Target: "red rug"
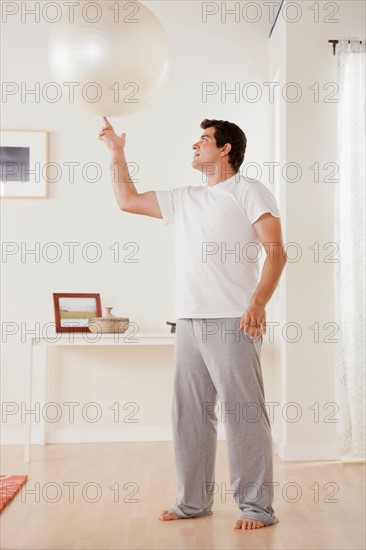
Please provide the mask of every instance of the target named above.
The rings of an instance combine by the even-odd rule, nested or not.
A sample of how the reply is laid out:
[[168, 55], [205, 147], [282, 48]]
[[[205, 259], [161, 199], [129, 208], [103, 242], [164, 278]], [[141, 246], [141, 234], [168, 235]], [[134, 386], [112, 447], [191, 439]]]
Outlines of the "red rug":
[[23, 476], [11, 475], [0, 475], [0, 513], [6, 505], [17, 493], [28, 478], [27, 474]]

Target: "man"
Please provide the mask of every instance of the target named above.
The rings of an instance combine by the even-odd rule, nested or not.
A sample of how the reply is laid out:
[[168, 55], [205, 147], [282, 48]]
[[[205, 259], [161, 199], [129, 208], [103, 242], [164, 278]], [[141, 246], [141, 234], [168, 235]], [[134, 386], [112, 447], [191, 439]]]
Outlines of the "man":
[[[162, 521], [211, 515], [215, 488], [215, 462], [217, 438], [217, 396], [221, 403], [221, 417], [225, 425], [230, 474], [231, 491], [242, 515], [233, 527], [237, 529], [254, 529], [275, 524], [279, 521], [272, 508], [273, 494], [272, 436], [265, 401], [260, 359], [261, 346], [266, 329], [266, 305], [276, 288], [286, 261], [282, 238], [280, 215], [275, 198], [261, 182], [242, 177], [238, 171], [244, 159], [247, 140], [243, 131], [236, 125], [227, 121], [206, 119], [201, 123], [202, 135], [193, 146], [194, 154], [191, 166], [207, 175], [207, 185], [177, 187], [170, 191], [150, 191], [139, 194], [130, 178], [124, 152], [126, 135], [117, 136], [106, 117], [99, 136], [111, 151], [114, 170], [112, 179], [117, 202], [123, 211], [164, 219], [165, 224], [175, 223], [176, 237], [176, 335], [172, 421], [177, 473], [178, 496], [171, 508], [160, 515]], [[260, 241], [267, 253], [260, 281], [258, 262], [261, 250]]]

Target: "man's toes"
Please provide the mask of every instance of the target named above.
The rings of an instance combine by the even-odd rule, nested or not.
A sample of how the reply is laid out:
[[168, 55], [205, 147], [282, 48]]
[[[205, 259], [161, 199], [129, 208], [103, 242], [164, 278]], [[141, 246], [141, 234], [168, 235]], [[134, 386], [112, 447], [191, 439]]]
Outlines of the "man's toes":
[[165, 521], [169, 520], [173, 520], [180, 519], [175, 513], [168, 510], [164, 510], [162, 514], [159, 517], [159, 519]]
[[234, 525], [234, 529], [241, 529], [241, 520], [237, 520]]
[[264, 524], [262, 522], [258, 521], [254, 522], [256, 525], [253, 527], [251, 528], [259, 528], [264, 527]]
[[248, 520], [237, 520], [234, 527], [236, 529], [244, 529], [244, 530], [249, 528], [248, 525], [251, 522]]
[[265, 526], [264, 525], [262, 522], [254, 520], [249, 520], [248, 522], [247, 520], [247, 525], [246, 529], [250, 530], [257, 529]]
[[240, 519], [242, 520], [237, 520], [234, 527], [235, 529], [250, 530], [259, 528], [264, 527], [263, 523], [259, 521], [246, 519]]
[[252, 528], [252, 526], [253, 522], [249, 520], [243, 520], [242, 529], [251, 530]]

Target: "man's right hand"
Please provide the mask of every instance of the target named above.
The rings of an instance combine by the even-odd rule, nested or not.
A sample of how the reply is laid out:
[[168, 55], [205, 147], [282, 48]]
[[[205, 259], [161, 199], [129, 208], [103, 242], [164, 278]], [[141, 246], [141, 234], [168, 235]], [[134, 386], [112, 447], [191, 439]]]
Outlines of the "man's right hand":
[[99, 134], [99, 139], [105, 142], [111, 153], [122, 153], [124, 150], [126, 139], [126, 134], [124, 133], [119, 137], [115, 132], [112, 126], [105, 116], [103, 116], [104, 125]]

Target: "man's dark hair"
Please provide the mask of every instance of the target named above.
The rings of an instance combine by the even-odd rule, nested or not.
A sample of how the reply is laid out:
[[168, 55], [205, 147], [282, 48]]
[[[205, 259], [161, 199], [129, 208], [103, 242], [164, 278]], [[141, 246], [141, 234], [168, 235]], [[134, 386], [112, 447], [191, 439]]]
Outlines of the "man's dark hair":
[[229, 153], [229, 161], [235, 172], [237, 173], [244, 159], [246, 149], [247, 141], [245, 133], [235, 124], [224, 120], [204, 119], [200, 125], [203, 130], [213, 126], [215, 127], [214, 137], [216, 141], [217, 147], [222, 147], [227, 143], [231, 143], [231, 149]]

